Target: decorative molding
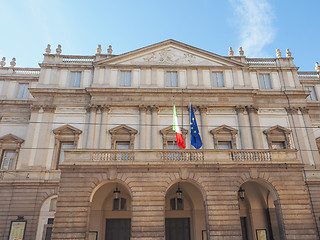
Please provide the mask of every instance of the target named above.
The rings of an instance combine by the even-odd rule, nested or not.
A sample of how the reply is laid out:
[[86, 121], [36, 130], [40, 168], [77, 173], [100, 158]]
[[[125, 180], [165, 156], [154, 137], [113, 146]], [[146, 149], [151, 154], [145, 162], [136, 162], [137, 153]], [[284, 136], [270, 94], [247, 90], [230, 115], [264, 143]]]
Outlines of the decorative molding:
[[257, 114], [259, 110], [259, 108], [253, 105], [249, 105], [251, 106], [247, 106], [247, 109], [249, 113], [256, 113]]
[[265, 108], [260, 108], [258, 112], [260, 114], [285, 114], [287, 113], [285, 109], [283, 108], [275, 108], [271, 109], [267, 108], [269, 109]]
[[243, 105], [238, 105], [236, 106], [235, 107], [235, 111], [238, 113], [242, 113], [242, 114], [246, 111], [246, 107]]
[[286, 107], [286, 110], [288, 114], [298, 114], [298, 112], [299, 108], [297, 107]]

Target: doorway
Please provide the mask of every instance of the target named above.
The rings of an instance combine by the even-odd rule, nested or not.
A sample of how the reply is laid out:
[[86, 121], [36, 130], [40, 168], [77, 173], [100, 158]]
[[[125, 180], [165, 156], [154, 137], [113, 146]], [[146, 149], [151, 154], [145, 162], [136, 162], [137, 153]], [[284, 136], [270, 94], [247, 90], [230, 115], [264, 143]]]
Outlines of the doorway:
[[131, 219], [106, 219], [106, 240], [130, 240], [131, 224]]
[[166, 240], [190, 240], [190, 218], [166, 218], [165, 221], [166, 236]]

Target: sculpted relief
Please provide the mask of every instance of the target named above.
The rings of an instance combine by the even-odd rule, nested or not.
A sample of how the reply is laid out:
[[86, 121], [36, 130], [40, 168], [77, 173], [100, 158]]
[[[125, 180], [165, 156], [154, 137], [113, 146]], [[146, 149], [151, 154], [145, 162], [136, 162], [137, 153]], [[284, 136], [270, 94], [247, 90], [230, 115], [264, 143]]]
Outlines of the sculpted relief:
[[127, 64], [151, 65], [204, 65], [217, 66], [221, 66], [221, 64], [199, 57], [193, 54], [177, 50], [178, 49], [171, 48], [167, 48], [169, 49], [165, 49], [148, 54], [142, 57], [138, 58], [125, 62]]

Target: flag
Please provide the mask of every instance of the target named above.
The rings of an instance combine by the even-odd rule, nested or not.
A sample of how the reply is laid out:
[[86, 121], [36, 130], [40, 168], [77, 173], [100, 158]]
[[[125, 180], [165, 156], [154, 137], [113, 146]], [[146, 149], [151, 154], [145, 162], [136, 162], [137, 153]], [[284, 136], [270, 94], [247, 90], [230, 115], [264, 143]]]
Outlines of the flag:
[[190, 129], [191, 137], [191, 145], [195, 147], [197, 149], [201, 148], [202, 144], [202, 141], [200, 136], [199, 131], [196, 120], [193, 109], [192, 104], [191, 105], [191, 118], [190, 125], [191, 131]]
[[178, 120], [175, 104], [173, 106], [173, 130], [176, 134], [177, 144], [179, 148], [185, 148], [183, 149], [187, 148], [185, 146], [184, 140], [182, 134], [182, 132], [178, 124]]

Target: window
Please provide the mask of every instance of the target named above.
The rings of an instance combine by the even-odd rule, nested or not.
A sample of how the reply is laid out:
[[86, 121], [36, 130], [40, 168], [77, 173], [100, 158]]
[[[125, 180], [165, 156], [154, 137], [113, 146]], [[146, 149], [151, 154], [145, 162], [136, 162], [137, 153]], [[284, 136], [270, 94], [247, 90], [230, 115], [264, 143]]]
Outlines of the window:
[[12, 134], [8, 134], [0, 138], [0, 170], [12, 170], [16, 168], [16, 163], [18, 158], [18, 154], [21, 147], [21, 145], [24, 141], [24, 140]]
[[64, 150], [69, 149], [73, 149], [77, 148], [78, 143], [79, 139], [79, 135], [83, 132], [82, 131], [72, 126], [68, 125], [64, 125], [64, 126], [54, 129], [53, 132], [55, 135], [55, 142], [52, 167], [54, 169], [59, 169], [59, 164], [63, 162], [64, 160]]
[[[161, 135], [162, 133], [163, 145], [163, 149], [169, 149], [173, 150], [180, 149], [177, 145], [176, 140], [176, 134], [172, 129], [172, 125], [160, 130]], [[189, 131], [181, 127], [182, 134], [184, 139], [186, 139], [186, 137], [188, 132]]]
[[216, 87], [224, 87], [224, 83], [223, 74], [222, 72], [214, 72], [212, 73], [213, 79], [213, 86]]
[[305, 89], [306, 91], [310, 91], [310, 93], [307, 98], [307, 100], [309, 100], [316, 101], [317, 99], [315, 91], [315, 88], [313, 87], [306, 87]]
[[167, 86], [170, 87], [178, 87], [178, 75], [176, 71], [169, 71], [171, 72], [167, 72]]
[[261, 89], [272, 89], [271, 83], [270, 74], [261, 74], [260, 77], [260, 85]]
[[266, 135], [269, 148], [269, 149], [278, 150], [285, 149], [289, 149], [291, 144], [290, 143], [290, 136], [291, 130], [288, 129], [278, 125], [275, 126], [263, 131], [264, 134]]
[[113, 210], [116, 211], [125, 211], [127, 208], [127, 202], [125, 198], [114, 198], [113, 201]]
[[131, 71], [121, 71], [120, 87], [121, 86], [131, 86]]
[[231, 141], [218, 141], [218, 149], [232, 149], [232, 145]]
[[271, 145], [271, 149], [276, 150], [285, 149], [286, 147], [285, 141], [272, 141]]
[[130, 141], [117, 141], [116, 144], [116, 149], [122, 150], [126, 150], [130, 149]]
[[80, 87], [81, 81], [82, 72], [71, 72], [70, 87]]
[[58, 169], [59, 164], [63, 162], [64, 158], [64, 150], [69, 149], [74, 149], [74, 142], [60, 142], [59, 151], [58, 161], [57, 162], [56, 169]]
[[134, 149], [134, 144], [135, 136], [138, 132], [138, 131], [128, 126], [124, 125], [121, 125], [119, 126], [109, 130], [109, 132], [111, 135], [111, 148], [114, 149], [124, 149], [122, 150], [130, 149]]
[[222, 125], [222, 126], [216, 128], [210, 131], [210, 132], [213, 136], [215, 149], [235, 149], [237, 148], [236, 141], [236, 137], [238, 132], [239, 131], [235, 129], [226, 125]]
[[170, 209], [173, 210], [184, 210], [183, 203], [183, 199], [181, 198], [172, 198], [170, 201]]
[[16, 153], [15, 151], [5, 150], [4, 149], [1, 161], [1, 170], [12, 170], [14, 165], [15, 157]]
[[46, 225], [45, 223], [44, 230], [44, 236], [45, 238], [43, 239], [47, 240], [51, 240], [52, 230], [53, 226], [54, 218], [48, 218], [47, 223]]
[[27, 98], [29, 84], [27, 83], [21, 83], [23, 84], [19, 84], [19, 90], [18, 88], [17, 98]]

